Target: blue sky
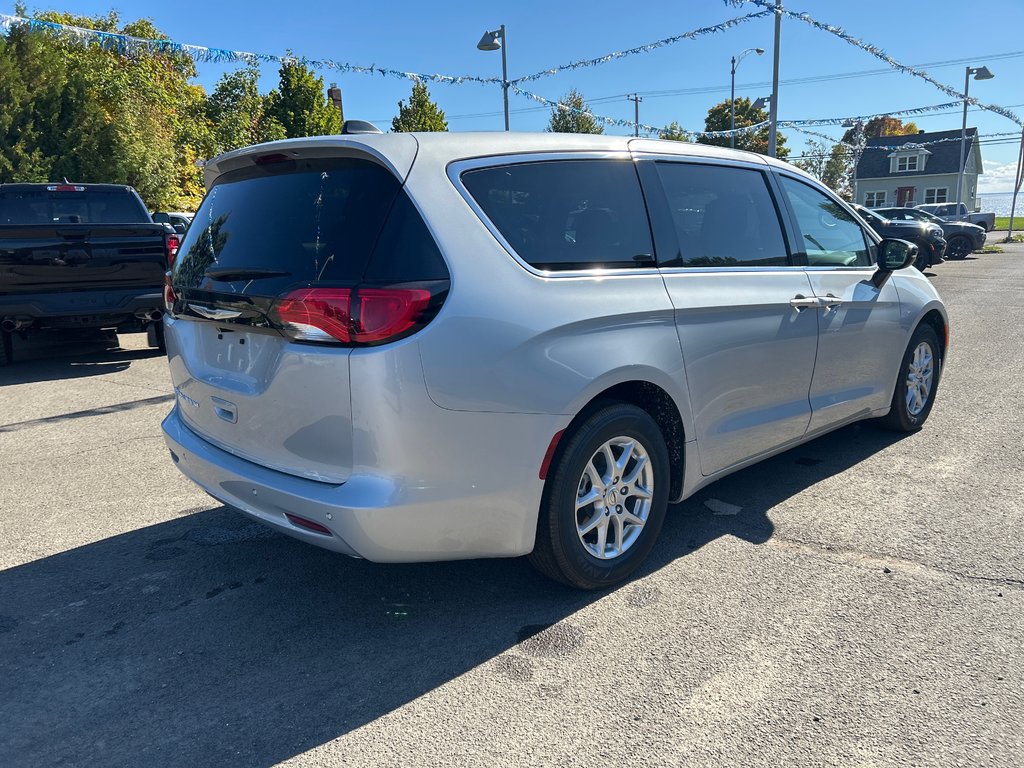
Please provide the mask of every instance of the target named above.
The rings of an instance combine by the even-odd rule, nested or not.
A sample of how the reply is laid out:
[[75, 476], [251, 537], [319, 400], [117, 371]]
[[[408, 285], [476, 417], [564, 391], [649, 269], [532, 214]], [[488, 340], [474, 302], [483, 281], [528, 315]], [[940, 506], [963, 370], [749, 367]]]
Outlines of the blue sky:
[[[117, 9], [125, 20], [148, 16], [174, 41], [279, 55], [290, 49], [295, 55], [422, 72], [500, 77], [500, 52], [479, 52], [475, 46], [484, 30], [507, 25], [510, 78], [569, 62], [630, 48], [757, 10], [752, 5], [736, 8], [717, 0], [559, 2], [527, 0], [503, 4], [480, 2], [381, 3], [293, 0], [286, 4], [252, 2], [179, 0], [172, 5], [158, 0], [61, 0], [57, 5], [30, 3], [30, 10], [50, 8], [91, 15]], [[844, 28], [848, 33], [880, 47], [897, 60], [927, 69], [933, 77], [960, 90], [966, 64], [989, 66], [996, 78], [972, 82], [970, 95], [1024, 112], [1024, 0], [935, 0], [900, 11], [901, 3], [866, 0], [847, 2], [788, 0], [787, 8]], [[708, 107], [728, 97], [730, 57], [748, 47], [765, 47], [765, 56], [749, 55], [737, 72], [737, 95], [753, 97], [770, 93], [773, 21], [765, 17], [723, 32], [595, 67], [571, 71], [526, 84], [527, 89], [553, 100], [575, 87], [585, 95], [596, 114], [632, 120], [633, 104], [624, 97], [635, 91], [642, 95], [640, 122], [662, 126], [676, 119], [684, 128], [701, 130]], [[870, 114], [954, 101], [924, 81], [888, 70], [884, 63], [833, 36], [795, 20], [782, 21], [780, 120]], [[325, 82], [337, 81], [343, 90], [346, 117], [373, 120], [386, 130], [401, 98], [408, 99], [411, 83], [379, 76], [324, 73]], [[499, 86], [431, 84], [431, 95], [446, 113], [452, 130], [499, 130], [503, 126]], [[982, 192], [1009, 191], [1019, 144], [1011, 141], [982, 145], [987, 175], [982, 177]], [[511, 95], [512, 129], [542, 131], [550, 113], [545, 107]], [[995, 114], [971, 111], [968, 122], [984, 134], [1015, 130], [1013, 123]], [[959, 128], [960, 112], [912, 118], [926, 131]], [[202, 64], [198, 81], [209, 89], [229, 66]], [[265, 65], [261, 84], [266, 91], [276, 84], [276, 68]], [[789, 143], [797, 155], [805, 140], [790, 130]], [[626, 134], [628, 129], [613, 127], [606, 132]], [[824, 129], [837, 138], [842, 129]]]

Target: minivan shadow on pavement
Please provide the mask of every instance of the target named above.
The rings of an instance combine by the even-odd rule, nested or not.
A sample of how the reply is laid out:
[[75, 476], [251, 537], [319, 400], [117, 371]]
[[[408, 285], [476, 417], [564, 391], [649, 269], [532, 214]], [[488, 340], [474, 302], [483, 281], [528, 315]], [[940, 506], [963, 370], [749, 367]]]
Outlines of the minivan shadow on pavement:
[[[543, 641], [544, 629], [609, 594], [576, 592], [544, 580], [521, 559], [383, 566], [347, 558], [285, 538], [224, 507], [182, 511], [173, 519], [0, 572], [0, 750], [6, 765], [271, 765], [350, 732], [523, 643]], [[768, 512], [781, 501], [881, 450], [899, 437], [856, 425], [722, 480], [671, 511], [661, 539], [638, 578], [727, 535], [762, 544], [774, 533]], [[742, 508], [734, 514], [714, 515], [702, 503], [712, 497]]]
[[23, 384], [47, 381], [67, 380], [97, 375], [116, 373], [127, 369], [134, 361], [162, 356], [162, 352], [156, 348], [126, 349], [119, 347], [116, 338], [64, 339], [59, 334], [45, 333], [36, 335], [25, 340], [15, 335], [14, 344], [14, 364], [0, 369], [0, 386], [12, 384]]

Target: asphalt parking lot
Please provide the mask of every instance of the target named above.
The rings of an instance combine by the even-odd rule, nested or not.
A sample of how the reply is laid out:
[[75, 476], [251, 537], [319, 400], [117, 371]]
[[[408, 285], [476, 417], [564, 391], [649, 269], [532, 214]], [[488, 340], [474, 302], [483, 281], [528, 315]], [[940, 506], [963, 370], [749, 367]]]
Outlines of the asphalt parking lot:
[[[951, 352], [931, 418], [923, 432], [901, 437], [866, 424], [849, 427], [718, 482], [672, 510], [658, 547], [638, 579], [606, 594], [581, 594], [546, 582], [521, 559], [387, 567], [337, 556], [279, 536], [216, 504], [177, 473], [158, 431], [172, 400], [164, 359], [145, 348], [144, 335], [120, 336], [121, 348], [37, 343], [19, 350], [23, 360], [0, 374], [0, 764], [10, 766], [496, 765], [1021, 766], [1024, 751], [1024, 246], [938, 266], [932, 279], [947, 302], [952, 322]], [[704, 504], [714, 498], [741, 510], [717, 515]]]

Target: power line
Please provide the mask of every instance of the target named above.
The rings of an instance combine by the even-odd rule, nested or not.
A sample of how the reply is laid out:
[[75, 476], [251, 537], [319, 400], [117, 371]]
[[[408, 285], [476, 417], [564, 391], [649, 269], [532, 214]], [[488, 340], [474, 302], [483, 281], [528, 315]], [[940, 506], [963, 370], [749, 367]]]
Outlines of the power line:
[[[862, 70], [781, 80], [779, 85], [795, 85], [898, 73], [894, 69], [887, 67], [867, 70]], [[678, 95], [692, 95], [725, 91], [731, 89], [729, 84], [723, 85], [705, 86], [690, 88], [638, 92], [652, 98], [660, 98]], [[980, 57], [973, 57], [912, 65], [916, 68], [930, 67], [937, 68], [952, 66], [976, 61]], [[993, 61], [1013, 58], [1024, 57], [1024, 50], [982, 56], [987, 61]], [[758, 89], [771, 86], [771, 81], [737, 84], [737, 89]]]

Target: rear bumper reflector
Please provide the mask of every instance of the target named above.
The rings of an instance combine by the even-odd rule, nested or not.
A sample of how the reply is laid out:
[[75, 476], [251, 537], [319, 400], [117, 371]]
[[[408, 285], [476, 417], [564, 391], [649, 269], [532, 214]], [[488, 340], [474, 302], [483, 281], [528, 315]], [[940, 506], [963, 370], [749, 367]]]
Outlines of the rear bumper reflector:
[[542, 462], [539, 473], [540, 480], [546, 480], [552, 459], [558, 444], [565, 430], [561, 430], [552, 437]]
[[286, 513], [286, 518], [295, 526], [320, 534], [331, 536], [333, 535], [329, 529], [322, 525], [315, 522], [290, 513]]

